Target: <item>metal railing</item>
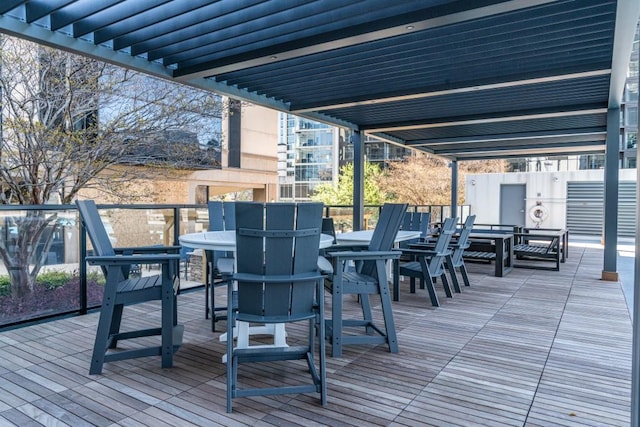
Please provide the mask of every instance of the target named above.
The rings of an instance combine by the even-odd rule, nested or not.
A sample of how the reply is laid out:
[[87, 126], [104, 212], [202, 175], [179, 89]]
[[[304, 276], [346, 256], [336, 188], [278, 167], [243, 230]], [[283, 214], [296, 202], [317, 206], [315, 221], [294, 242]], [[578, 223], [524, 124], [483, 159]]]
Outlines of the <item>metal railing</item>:
[[[100, 280], [101, 271], [87, 267], [86, 254], [90, 248], [75, 205], [0, 205], [0, 329], [17, 326], [28, 322], [39, 321], [53, 316], [81, 314], [100, 306], [102, 296]], [[206, 205], [186, 204], [98, 204], [101, 215], [115, 247], [162, 245], [179, 245], [179, 235], [208, 230], [208, 210]], [[352, 230], [353, 206], [325, 206], [325, 216], [334, 216], [337, 232], [344, 232]], [[442, 205], [430, 206], [410, 206], [411, 211], [431, 212], [432, 222], [439, 222], [450, 214], [450, 207]], [[368, 206], [365, 207], [365, 228], [374, 228], [382, 206]], [[458, 216], [462, 222], [470, 210], [468, 205], [458, 206]], [[35, 232], [34, 224], [47, 231], [30, 240], [28, 234]], [[193, 277], [193, 282], [202, 283], [202, 278]], [[29, 271], [39, 273], [30, 278]], [[152, 274], [152, 271], [141, 271], [141, 274]], [[202, 276], [203, 269], [195, 271]], [[16, 292], [17, 287], [21, 287], [22, 292]]]

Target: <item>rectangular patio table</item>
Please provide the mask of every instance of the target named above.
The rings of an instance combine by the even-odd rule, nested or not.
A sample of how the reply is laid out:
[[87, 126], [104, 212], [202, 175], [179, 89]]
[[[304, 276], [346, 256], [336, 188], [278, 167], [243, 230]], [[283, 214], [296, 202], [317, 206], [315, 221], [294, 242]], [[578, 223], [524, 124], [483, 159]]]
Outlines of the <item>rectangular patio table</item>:
[[[482, 244], [486, 241], [493, 246], [495, 255], [495, 266], [494, 275], [497, 277], [503, 277], [511, 271], [514, 265], [514, 255], [513, 251], [514, 245], [514, 234], [506, 232], [490, 230], [474, 230], [469, 234], [469, 239], [477, 241], [483, 241]], [[469, 251], [473, 251], [473, 243], [472, 241]]]

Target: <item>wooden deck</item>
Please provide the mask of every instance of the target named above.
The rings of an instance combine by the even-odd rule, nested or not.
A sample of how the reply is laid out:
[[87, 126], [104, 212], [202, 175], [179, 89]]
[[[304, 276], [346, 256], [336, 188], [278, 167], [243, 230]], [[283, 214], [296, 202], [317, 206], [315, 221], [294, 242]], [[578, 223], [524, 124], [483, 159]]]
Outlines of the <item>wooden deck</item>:
[[[220, 359], [225, 348], [204, 318], [204, 291], [191, 292], [180, 295], [179, 318], [185, 325], [185, 344], [176, 356], [174, 369], [162, 370], [157, 357], [105, 364], [104, 375], [88, 376], [89, 360], [98, 314], [75, 317], [0, 333], [0, 425], [140, 426], [233, 425], [277, 426], [294, 425], [388, 425], [395, 426], [436, 425], [547, 426], [552, 425], [629, 426], [631, 362], [631, 322], [620, 284], [600, 281], [602, 250], [571, 248], [570, 258], [559, 272], [516, 269], [502, 279], [491, 276], [493, 265], [470, 264], [472, 286], [450, 300], [441, 295], [442, 307], [431, 308], [424, 289], [412, 296], [404, 285], [399, 302], [394, 302], [394, 312], [399, 336], [400, 354], [389, 354], [384, 346], [346, 346], [343, 358], [328, 358], [329, 404], [323, 408], [315, 394], [234, 399], [234, 414], [225, 414], [225, 368]], [[289, 381], [301, 373], [296, 369], [271, 364], [265, 377], [262, 370], [245, 366], [243, 381]], [[137, 305], [135, 315], [126, 322], [150, 322], [160, 316], [156, 304]], [[302, 330], [289, 329], [289, 340], [294, 341]], [[354, 300], [345, 304], [352, 311], [357, 307]]]

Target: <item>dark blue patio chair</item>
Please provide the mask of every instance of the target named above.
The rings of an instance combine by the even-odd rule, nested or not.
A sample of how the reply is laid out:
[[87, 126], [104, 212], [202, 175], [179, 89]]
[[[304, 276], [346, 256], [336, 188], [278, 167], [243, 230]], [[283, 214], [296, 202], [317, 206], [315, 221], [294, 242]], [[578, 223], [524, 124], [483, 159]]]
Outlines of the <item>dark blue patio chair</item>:
[[[228, 300], [234, 302], [227, 325], [227, 412], [232, 412], [232, 399], [239, 397], [299, 393], [320, 393], [321, 404], [326, 405], [325, 344], [323, 278], [317, 266], [323, 205], [318, 203], [287, 204], [283, 203], [260, 203], [238, 202], [236, 206], [236, 252], [237, 270], [232, 277], [237, 284], [237, 291], [228, 285]], [[281, 323], [308, 322], [308, 336], [298, 345], [287, 347], [264, 347], [234, 348], [232, 338], [235, 321], [270, 324]], [[309, 383], [292, 385], [289, 379], [280, 386], [241, 388], [238, 382], [238, 369], [240, 364], [305, 359], [312, 379]], [[314, 361], [316, 333], [319, 346], [319, 370]], [[275, 366], [267, 368], [268, 380], [262, 382], [273, 384]], [[257, 383], [259, 375], [254, 369], [251, 374], [253, 386]]]
[[[90, 374], [101, 374], [104, 362], [151, 356], [162, 356], [162, 368], [169, 368], [173, 366], [173, 355], [181, 345], [183, 331], [183, 327], [177, 324], [177, 311], [176, 296], [179, 286], [179, 254], [180, 246], [164, 247], [148, 247], [113, 249], [94, 200], [76, 201], [82, 222], [93, 247], [92, 255], [87, 256], [87, 263], [101, 267], [106, 279], [103, 298], [90, 367]], [[120, 332], [124, 306], [155, 300], [161, 300], [161, 327]], [[115, 350], [119, 341], [152, 336], [161, 335], [161, 341], [157, 346], [143, 347], [137, 346], [127, 350], [121, 349]], [[161, 265], [161, 274], [133, 278], [129, 273], [130, 265], [136, 265], [157, 264]]]
[[[394, 242], [405, 212], [407, 208], [407, 204], [385, 204], [382, 209], [370, 243], [366, 249], [355, 251], [341, 251], [339, 247], [328, 253], [333, 265], [333, 275], [324, 282], [332, 295], [332, 319], [327, 321], [327, 336], [331, 339], [333, 356], [339, 358], [342, 354], [343, 345], [354, 344], [388, 344], [390, 352], [398, 353], [398, 345], [393, 316], [386, 266], [387, 261], [399, 257], [401, 253], [393, 250]], [[348, 294], [357, 294], [362, 310], [363, 319], [343, 319], [343, 297]], [[375, 324], [372, 317], [370, 295], [379, 295], [384, 319], [384, 329]], [[344, 333], [344, 328], [364, 327], [365, 335], [352, 335]], [[345, 265], [350, 261], [355, 261], [356, 269], [345, 269]]]
[[452, 241], [449, 246], [451, 250], [451, 254], [447, 262], [450, 263], [450, 268], [451, 274], [455, 275], [456, 268], [458, 269], [462, 275], [465, 286], [470, 286], [467, 269], [464, 263], [463, 255], [465, 250], [469, 248], [470, 245], [469, 236], [472, 230], [475, 221], [476, 215], [468, 215], [457, 238], [452, 239]]
[[[205, 289], [206, 311], [205, 318], [211, 317], [211, 328], [214, 332], [217, 321], [226, 319], [227, 305], [216, 305], [215, 298], [215, 289], [227, 285], [226, 277], [233, 273], [234, 263], [233, 256], [233, 252], [225, 251], [205, 251], [207, 261], [208, 277], [205, 278]], [[208, 202], [209, 224], [209, 231], [226, 231], [235, 230], [235, 202], [212, 201]]]
[[430, 221], [431, 216], [429, 212], [406, 212], [401, 226], [401, 230], [420, 231], [421, 233], [420, 237], [414, 241], [406, 241], [401, 243], [401, 247], [408, 247], [409, 243], [414, 243], [417, 241], [423, 241], [429, 237], [429, 233]]
[[443, 283], [444, 290], [447, 297], [453, 297], [446, 274], [445, 263], [447, 258], [451, 253], [449, 246], [450, 241], [455, 231], [456, 222], [456, 218], [447, 218], [442, 225], [440, 232], [434, 244], [429, 246], [417, 244], [410, 247], [402, 249], [403, 255], [412, 257], [407, 261], [399, 261], [394, 262], [394, 300], [399, 300], [399, 294], [400, 276], [406, 276], [410, 278], [410, 292], [415, 294], [415, 287], [416, 277], [425, 286], [428, 291], [432, 306], [440, 306], [434, 284], [435, 279], [439, 277]]

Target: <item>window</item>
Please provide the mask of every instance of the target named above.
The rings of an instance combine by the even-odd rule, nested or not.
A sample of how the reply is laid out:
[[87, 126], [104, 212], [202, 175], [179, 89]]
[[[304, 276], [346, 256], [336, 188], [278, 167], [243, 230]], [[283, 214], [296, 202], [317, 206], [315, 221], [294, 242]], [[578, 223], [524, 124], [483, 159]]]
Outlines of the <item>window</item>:
[[626, 106], [624, 111], [625, 121], [625, 126], [637, 127], [638, 125], [638, 107], [636, 106]]

